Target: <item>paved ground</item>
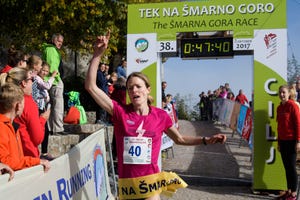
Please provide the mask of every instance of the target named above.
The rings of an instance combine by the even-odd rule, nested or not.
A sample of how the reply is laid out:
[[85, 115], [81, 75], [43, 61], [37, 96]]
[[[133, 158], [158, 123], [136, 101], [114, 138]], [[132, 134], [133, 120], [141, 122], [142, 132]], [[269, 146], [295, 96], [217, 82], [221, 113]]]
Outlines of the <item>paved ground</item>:
[[240, 138], [239, 134], [232, 134], [231, 130], [222, 126], [214, 124], [210, 122], [200, 121], [197, 122], [181, 121], [179, 123], [180, 131], [182, 134], [210, 136], [215, 133], [220, 132], [225, 133], [228, 139], [225, 145], [218, 144], [206, 146], [202, 145], [194, 147], [192, 146], [184, 146], [174, 145], [174, 158], [172, 158], [172, 154], [169, 150], [168, 158], [164, 159], [162, 163], [163, 170], [176, 172], [179, 175], [190, 185], [184, 189], [179, 189], [173, 197], [169, 198], [162, 196], [162, 200], [209, 200], [230, 199], [237, 200], [246, 199], [250, 200], [259, 199], [275, 199], [274, 195], [262, 194], [254, 194], [251, 188], [252, 171], [251, 152], [246, 142]]

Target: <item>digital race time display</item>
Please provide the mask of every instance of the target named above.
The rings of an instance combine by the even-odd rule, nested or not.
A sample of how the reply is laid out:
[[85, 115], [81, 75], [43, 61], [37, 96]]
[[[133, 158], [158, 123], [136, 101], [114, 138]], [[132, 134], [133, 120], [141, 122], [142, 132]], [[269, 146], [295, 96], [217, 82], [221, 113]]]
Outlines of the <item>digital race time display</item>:
[[233, 38], [231, 37], [223, 37], [221, 38], [194, 38], [182, 39], [181, 42], [181, 57], [184, 58], [205, 57], [224, 57], [233, 56]]

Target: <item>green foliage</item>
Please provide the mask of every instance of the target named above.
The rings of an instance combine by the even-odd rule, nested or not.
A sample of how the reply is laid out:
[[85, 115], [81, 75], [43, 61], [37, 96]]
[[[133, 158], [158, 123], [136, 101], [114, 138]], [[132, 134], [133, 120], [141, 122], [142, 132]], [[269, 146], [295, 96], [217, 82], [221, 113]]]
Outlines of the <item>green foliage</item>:
[[108, 57], [115, 52], [124, 51], [126, 42], [125, 38], [127, 27], [127, 6], [123, 3], [107, 0], [34, 0], [36, 1], [28, 0], [0, 0], [0, 11], [1, 15], [0, 24], [0, 43], [4, 49], [13, 44], [18, 48], [30, 51], [33, 50], [39, 50], [42, 43], [46, 41], [50, 42], [53, 33], [62, 33], [65, 37], [64, 45], [73, 51], [90, 52], [94, 40], [97, 35], [105, 34], [109, 28], [112, 34], [109, 49], [107, 52]]
[[176, 100], [176, 106], [178, 113], [178, 119], [188, 120], [189, 118], [188, 109], [183, 98], [181, 98], [180, 94], [176, 94], [175, 98]]
[[190, 116], [191, 120], [193, 120], [197, 121], [201, 120], [200, 113], [200, 109], [199, 104], [197, 104], [193, 106], [193, 110], [191, 111]]
[[294, 56], [293, 54], [292, 59], [288, 59], [287, 76], [289, 85], [290, 84], [295, 83], [296, 80], [300, 79], [300, 64], [298, 64], [298, 62]]
[[195, 105], [192, 106], [190, 102], [188, 102], [191, 97], [190, 96], [192, 95], [179, 96], [181, 95], [177, 93], [175, 97], [174, 97], [176, 100], [176, 106], [178, 114], [178, 119], [189, 120], [197, 121], [200, 120], [200, 112], [199, 103]]

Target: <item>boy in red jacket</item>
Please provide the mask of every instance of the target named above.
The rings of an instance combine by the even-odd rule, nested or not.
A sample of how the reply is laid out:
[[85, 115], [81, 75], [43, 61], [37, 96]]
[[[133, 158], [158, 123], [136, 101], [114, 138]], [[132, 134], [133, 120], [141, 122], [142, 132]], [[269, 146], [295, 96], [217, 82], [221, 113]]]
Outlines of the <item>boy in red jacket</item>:
[[40, 164], [44, 166], [45, 171], [48, 171], [50, 167], [49, 161], [29, 156], [24, 156], [22, 148], [21, 140], [17, 124], [13, 123], [14, 118], [21, 115], [23, 111], [24, 105], [24, 94], [22, 89], [18, 86], [14, 84], [10, 83], [6, 83], [0, 87], [0, 149], [0, 162], [8, 165], [14, 170], [19, 170]]

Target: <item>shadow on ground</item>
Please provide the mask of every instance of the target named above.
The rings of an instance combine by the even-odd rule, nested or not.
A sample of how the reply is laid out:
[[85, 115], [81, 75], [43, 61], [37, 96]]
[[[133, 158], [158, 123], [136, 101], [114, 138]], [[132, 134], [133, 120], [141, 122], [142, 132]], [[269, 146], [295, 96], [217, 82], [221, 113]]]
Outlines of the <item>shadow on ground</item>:
[[[227, 138], [226, 144], [205, 145], [193, 146], [189, 146], [173, 145], [174, 156], [173, 158], [168, 154], [167, 159], [163, 159], [162, 164], [162, 169], [166, 171], [172, 171], [177, 173], [182, 179], [186, 181], [189, 186], [184, 189], [179, 189], [173, 197], [169, 198], [174, 200], [191, 199], [195, 200], [210, 199], [216, 200], [221, 199], [232, 199], [236, 200], [241, 199], [275, 199], [272, 195], [265, 193], [254, 194], [251, 188], [252, 186], [252, 171], [251, 150], [246, 142], [237, 133], [233, 134], [231, 129], [225, 127], [219, 124], [207, 121], [196, 121], [194, 122], [179, 120], [179, 129], [182, 135], [193, 135], [210, 136], [216, 133], [222, 133], [226, 134]], [[168, 198], [162, 196], [162, 200], [168, 199]]]

